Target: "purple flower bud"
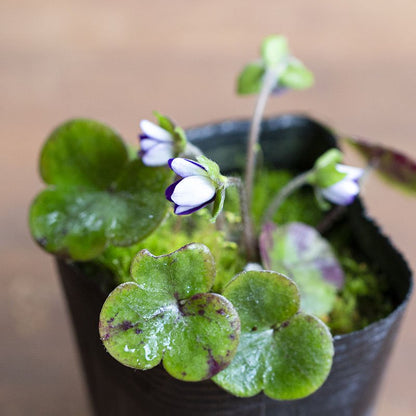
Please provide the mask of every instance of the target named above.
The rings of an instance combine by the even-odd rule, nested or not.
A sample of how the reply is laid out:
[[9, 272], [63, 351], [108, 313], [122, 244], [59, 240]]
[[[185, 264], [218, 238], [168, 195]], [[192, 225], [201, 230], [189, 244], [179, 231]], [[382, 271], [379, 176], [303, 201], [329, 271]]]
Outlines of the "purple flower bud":
[[147, 120], [143, 120], [140, 122], [140, 126], [143, 133], [139, 136], [140, 142], [140, 148], [139, 155], [146, 166], [161, 166], [167, 164], [168, 160], [174, 156], [174, 140], [171, 133], [159, 126]]
[[174, 213], [178, 215], [183, 215], [190, 214], [204, 207], [215, 200], [217, 188], [214, 182], [209, 178], [208, 173], [204, 166], [192, 160], [181, 158], [169, 159], [169, 165], [174, 172], [183, 178], [168, 187], [165, 193], [167, 199], [174, 203]]
[[320, 188], [320, 192], [324, 198], [333, 203], [339, 205], [347, 205], [351, 204], [359, 193], [360, 189], [359, 184], [359, 180], [363, 174], [365, 170], [359, 168], [347, 166], [341, 164], [337, 164], [336, 169], [341, 173], [345, 173], [346, 175], [343, 179], [336, 183], [326, 188]]

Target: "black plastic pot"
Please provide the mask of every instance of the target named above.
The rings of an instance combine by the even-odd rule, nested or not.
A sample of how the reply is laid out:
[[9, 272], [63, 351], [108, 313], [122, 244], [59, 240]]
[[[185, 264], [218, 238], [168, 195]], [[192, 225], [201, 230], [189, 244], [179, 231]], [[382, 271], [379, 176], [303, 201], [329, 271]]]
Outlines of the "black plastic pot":
[[[331, 373], [322, 387], [312, 395], [304, 399], [291, 402], [277, 402], [261, 394], [251, 398], [241, 399], [230, 395], [210, 381], [198, 383], [185, 383], [172, 378], [159, 367], [144, 372], [136, 371], [123, 366], [106, 353], [98, 335], [98, 319], [100, 310], [109, 290], [103, 288], [73, 265], [58, 260], [58, 266], [67, 299], [96, 416], [152, 415], [227, 416], [261, 415], [298, 416], [358, 416], [371, 414], [378, 387], [411, 291], [412, 283], [411, 273], [404, 259], [371, 219], [367, 218], [360, 202], [356, 201], [348, 210], [346, 219], [352, 230], [356, 246], [366, 258], [388, 277], [395, 309], [388, 317], [370, 325], [363, 330], [335, 337], [335, 356]], [[310, 168], [317, 156], [327, 149], [336, 145], [334, 138], [323, 126], [305, 117], [288, 115], [266, 121], [263, 125], [261, 141], [265, 162], [284, 168], [293, 168], [301, 171]], [[245, 121], [231, 121], [188, 130], [188, 137], [208, 155], [221, 165], [224, 172], [241, 170], [244, 163], [245, 141], [249, 124]]]

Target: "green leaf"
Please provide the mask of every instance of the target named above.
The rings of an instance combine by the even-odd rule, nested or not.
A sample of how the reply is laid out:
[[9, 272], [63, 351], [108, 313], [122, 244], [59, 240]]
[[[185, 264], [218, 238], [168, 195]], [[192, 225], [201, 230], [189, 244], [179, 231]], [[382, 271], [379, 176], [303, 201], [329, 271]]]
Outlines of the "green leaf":
[[412, 194], [416, 194], [416, 161], [415, 161], [406, 155], [393, 149], [379, 145], [372, 144], [364, 140], [356, 138], [347, 138], [346, 141], [362, 155], [381, 176], [385, 180], [392, 185], [397, 187], [403, 191]]
[[339, 149], [335, 148], [331, 148], [321, 155], [315, 162], [314, 167], [317, 169], [322, 169], [328, 166], [333, 166], [342, 161], [343, 155], [341, 151]]
[[223, 185], [224, 181], [224, 177], [221, 175], [219, 166], [217, 163], [210, 159], [204, 156], [199, 156], [198, 155], [197, 160], [200, 164], [204, 166], [210, 179], [219, 186]]
[[242, 397], [251, 397], [262, 391], [271, 398], [281, 400], [292, 400], [302, 398], [312, 393], [323, 384], [330, 371], [334, 349], [331, 334], [323, 323], [313, 316], [298, 312], [299, 296], [296, 286], [291, 280], [277, 273], [262, 271], [241, 272], [226, 288], [223, 293], [234, 305], [240, 316], [242, 328], [239, 346], [235, 357], [230, 366], [215, 376], [212, 380], [234, 395]]
[[348, 174], [339, 172], [336, 168], [337, 163], [341, 161], [343, 157], [341, 151], [335, 148], [332, 148], [327, 151], [316, 160], [313, 171], [308, 178], [308, 182], [313, 185], [317, 186], [321, 188], [326, 188], [333, 185], [338, 182], [345, 178]]
[[170, 133], [174, 139], [174, 144], [175, 156], [177, 156], [184, 151], [187, 143], [186, 132], [180, 127], [175, 125], [175, 124], [169, 117], [165, 116], [158, 112], [154, 110], [154, 114], [158, 121], [159, 126]]
[[187, 143], [187, 139], [185, 131], [180, 127], [176, 126], [174, 130], [175, 144], [175, 151], [177, 155], [178, 155], [184, 151], [186, 147]]
[[221, 187], [221, 188], [217, 190], [213, 206], [212, 217], [211, 222], [215, 222], [219, 214], [222, 212], [224, 205], [226, 194], [225, 187]]
[[263, 62], [251, 62], [243, 69], [238, 78], [237, 85], [237, 93], [242, 95], [247, 94], [255, 94], [260, 92], [265, 72], [265, 68]]
[[126, 149], [120, 138], [107, 127], [95, 121], [79, 119], [65, 123], [53, 132], [43, 148], [41, 156], [41, 167], [42, 177], [50, 186], [38, 195], [32, 204], [29, 216], [30, 227], [34, 239], [48, 252], [78, 260], [88, 260], [97, 256], [109, 245], [130, 245], [144, 238], [156, 228], [165, 215], [168, 206], [163, 193], [170, 182], [172, 174], [169, 169], [148, 167], [138, 160], [128, 161]]
[[303, 63], [296, 59], [292, 58], [288, 63], [286, 68], [282, 74], [280, 75], [278, 84], [283, 87], [300, 90], [310, 88], [314, 83], [314, 78], [313, 73], [306, 68]]
[[287, 40], [284, 36], [278, 35], [273, 35], [266, 37], [262, 43], [261, 51], [261, 55], [264, 62], [268, 67], [274, 67], [287, 58], [289, 51], [288, 47]]
[[40, 157], [40, 172], [45, 183], [57, 186], [62, 185], [68, 187], [73, 185], [96, 189], [105, 189], [116, 179], [120, 171], [127, 161], [128, 157], [126, 148], [120, 137], [108, 127], [96, 121], [84, 119], [76, 119], [64, 123], [54, 130], [47, 140], [42, 149]]
[[342, 287], [344, 280], [344, 275], [336, 257], [329, 244], [314, 228], [304, 224], [296, 222], [277, 227], [271, 223], [265, 224], [260, 239], [260, 251], [263, 263], [266, 268], [286, 274], [296, 282], [300, 290], [302, 311], [324, 317], [331, 311], [335, 302], [337, 289]]
[[212, 181], [216, 187], [216, 194], [214, 202], [211, 222], [215, 222], [217, 217], [221, 212], [223, 208], [225, 199], [225, 186], [227, 179], [221, 174], [220, 169], [217, 163], [206, 157], [202, 155], [197, 157], [197, 161], [207, 170], [206, 174]]
[[157, 118], [159, 126], [173, 135], [174, 135], [175, 131], [175, 124], [169, 117], [165, 116], [160, 113], [156, 111], [152, 112], [156, 118]]
[[131, 271], [134, 282], [121, 284], [111, 293], [104, 304], [100, 316], [100, 336], [108, 352], [124, 365], [143, 370], [154, 367], [162, 361], [166, 371], [174, 377], [187, 381], [197, 381], [210, 378], [229, 365], [237, 349], [240, 330], [240, 322], [237, 313], [230, 302], [223, 296], [209, 292], [214, 281], [215, 267], [213, 258], [207, 247], [199, 244], [190, 244], [168, 255], [156, 257], [144, 250], [139, 253], [132, 264]]

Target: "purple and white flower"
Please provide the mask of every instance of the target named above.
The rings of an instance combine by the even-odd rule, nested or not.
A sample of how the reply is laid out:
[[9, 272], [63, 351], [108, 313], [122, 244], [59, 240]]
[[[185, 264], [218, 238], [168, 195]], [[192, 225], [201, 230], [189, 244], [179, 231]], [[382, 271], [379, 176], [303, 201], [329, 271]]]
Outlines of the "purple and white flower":
[[359, 180], [364, 173], [363, 169], [340, 164], [337, 164], [335, 167], [338, 172], [346, 174], [346, 176], [335, 184], [325, 188], [319, 188], [319, 191], [324, 198], [333, 203], [339, 205], [348, 205], [352, 203], [360, 191]]
[[143, 133], [139, 135], [140, 141], [140, 148], [139, 155], [146, 166], [159, 166], [166, 165], [169, 159], [174, 156], [174, 139], [171, 133], [159, 126], [147, 120], [142, 120], [140, 123], [140, 127]]
[[174, 203], [174, 213], [178, 215], [183, 215], [190, 214], [204, 207], [215, 200], [217, 189], [215, 182], [210, 178], [206, 168], [201, 164], [191, 160], [183, 158], [175, 158], [168, 161], [170, 167], [176, 174], [182, 178], [168, 187], [165, 193], [167, 199]]

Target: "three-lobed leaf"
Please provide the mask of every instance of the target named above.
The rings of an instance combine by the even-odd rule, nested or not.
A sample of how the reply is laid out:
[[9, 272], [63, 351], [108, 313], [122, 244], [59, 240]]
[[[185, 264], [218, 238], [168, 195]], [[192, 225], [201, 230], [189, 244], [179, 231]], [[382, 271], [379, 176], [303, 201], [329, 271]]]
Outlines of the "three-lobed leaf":
[[299, 294], [295, 283], [279, 273], [263, 271], [251, 271], [242, 273], [227, 285], [223, 293], [234, 305], [240, 316], [242, 329], [238, 351], [231, 364], [213, 378], [216, 383], [234, 395], [242, 397], [251, 397], [262, 391], [271, 398], [281, 400], [292, 400], [304, 397], [312, 393], [323, 384], [329, 373], [334, 352], [332, 338], [328, 329], [319, 319], [299, 311]]
[[308, 313], [324, 316], [331, 311], [335, 301], [337, 289], [342, 287], [344, 279], [343, 271], [330, 245], [314, 228], [302, 223], [296, 222], [277, 227], [272, 223], [265, 224], [260, 239], [260, 252], [264, 266], [268, 269], [284, 273], [295, 281], [300, 289], [302, 309]]
[[207, 247], [200, 244], [190, 244], [168, 255], [155, 257], [145, 250], [140, 252], [132, 263], [131, 272], [134, 281], [120, 285], [111, 293], [104, 304], [100, 316], [100, 336], [108, 352], [124, 365], [143, 370], [154, 367], [162, 361], [166, 371], [174, 377], [187, 381], [197, 381], [209, 378], [218, 373], [230, 363], [236, 351], [240, 332], [240, 321], [237, 313], [231, 303], [221, 295], [209, 292], [214, 281], [215, 273], [214, 261]]
[[49, 187], [38, 195], [32, 204], [29, 217], [31, 231], [34, 238], [44, 249], [57, 255], [66, 256], [76, 260], [88, 260], [98, 256], [108, 245], [130, 245], [142, 239], [155, 229], [163, 218], [167, 209], [167, 203], [164, 197], [164, 190], [171, 180], [171, 171], [164, 167], [147, 167], [139, 160], [129, 160], [127, 150], [120, 137], [107, 126], [92, 120], [77, 119], [62, 124], [49, 137], [42, 150], [40, 160], [40, 169], [42, 177]]

